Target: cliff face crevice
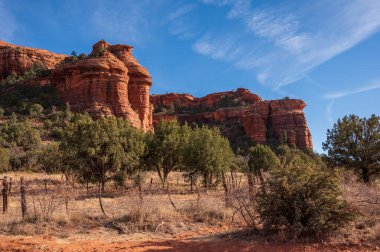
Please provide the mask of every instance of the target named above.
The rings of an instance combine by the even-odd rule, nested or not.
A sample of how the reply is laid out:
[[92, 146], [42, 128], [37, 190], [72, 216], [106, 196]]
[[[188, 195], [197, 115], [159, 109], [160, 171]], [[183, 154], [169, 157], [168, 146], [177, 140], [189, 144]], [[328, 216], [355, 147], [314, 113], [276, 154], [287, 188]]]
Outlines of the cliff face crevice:
[[[303, 110], [307, 105], [304, 101], [296, 99], [289, 99], [268, 101], [264, 101], [258, 96], [249, 92], [249, 90], [240, 88], [235, 91], [217, 93], [211, 94], [201, 98], [197, 98], [187, 94], [177, 94], [173, 93], [164, 95], [152, 95], [151, 100], [155, 107], [154, 122], [156, 124], [163, 120], [172, 120], [176, 119], [182, 122], [205, 124], [221, 123], [231, 121], [241, 122], [243, 126], [246, 136], [258, 143], [268, 143], [273, 140], [286, 140], [288, 143], [293, 144], [302, 149], [308, 149], [313, 147], [311, 135], [307, 125], [306, 119]], [[226, 135], [236, 135], [228, 132]], [[232, 132], [234, 127], [230, 127]], [[237, 124], [235, 128], [240, 127]]]

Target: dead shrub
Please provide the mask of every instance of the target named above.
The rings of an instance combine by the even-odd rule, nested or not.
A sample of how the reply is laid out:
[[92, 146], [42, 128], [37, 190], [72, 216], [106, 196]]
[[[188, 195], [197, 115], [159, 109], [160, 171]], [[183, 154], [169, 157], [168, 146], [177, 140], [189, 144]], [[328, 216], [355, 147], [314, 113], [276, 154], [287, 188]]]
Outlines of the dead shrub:
[[141, 195], [132, 198], [132, 200], [127, 208], [127, 213], [119, 217], [115, 217], [107, 224], [117, 230], [120, 233], [148, 232], [153, 232], [174, 233], [174, 226], [172, 223], [179, 219], [178, 213], [168, 205], [167, 207], [159, 204], [161, 203], [151, 197], [145, 197], [141, 201]]
[[251, 200], [254, 196], [255, 195], [249, 195], [249, 194], [246, 190], [242, 189], [235, 189], [231, 194], [231, 205], [234, 212], [232, 216], [232, 222], [234, 221], [234, 217], [238, 214], [244, 222], [249, 229], [256, 230], [259, 220], [256, 209], [255, 202]]
[[196, 202], [192, 202], [188, 205], [181, 209], [181, 213], [182, 212], [197, 222], [204, 223], [212, 225], [215, 225], [223, 223], [231, 217], [231, 212], [229, 209], [225, 208], [222, 200], [218, 200], [208, 196], [205, 200], [203, 197], [198, 197]]
[[65, 188], [63, 184], [52, 185], [54, 187], [50, 190], [40, 190], [36, 193], [27, 196], [31, 197], [30, 198], [32, 214], [29, 213], [34, 219], [39, 220], [48, 221], [59, 208], [65, 208], [68, 213], [68, 205], [70, 200], [74, 197], [73, 193], [69, 188]]

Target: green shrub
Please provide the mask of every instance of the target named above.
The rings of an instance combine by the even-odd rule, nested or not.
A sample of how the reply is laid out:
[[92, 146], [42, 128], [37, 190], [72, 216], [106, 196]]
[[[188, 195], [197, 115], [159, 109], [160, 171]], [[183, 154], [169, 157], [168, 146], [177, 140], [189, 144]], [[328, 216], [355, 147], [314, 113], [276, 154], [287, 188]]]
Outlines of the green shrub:
[[0, 147], [0, 172], [4, 172], [8, 170], [9, 166], [9, 160], [10, 162], [9, 154], [7, 149], [3, 148]]
[[78, 57], [78, 59], [82, 60], [87, 58], [87, 54], [85, 53], [81, 53]]
[[47, 129], [51, 129], [51, 128], [53, 124], [54, 123], [50, 120], [48, 119], [44, 121], [44, 127]]
[[272, 171], [272, 177], [266, 184], [266, 190], [261, 190], [257, 196], [257, 209], [263, 221], [266, 228], [277, 230], [284, 229], [295, 238], [301, 235], [319, 237], [323, 235], [327, 235], [347, 224], [354, 219], [355, 215], [347, 202], [340, 199], [340, 193], [337, 176], [329, 171], [313, 163], [298, 163], [294, 164], [290, 163], [289, 165], [280, 166]]
[[1, 106], [0, 109], [0, 118], [2, 118], [3, 117], [5, 112], [3, 108]]
[[33, 104], [29, 109], [29, 115], [33, 117], [39, 117], [43, 111], [44, 108], [39, 104]]
[[32, 149], [38, 146], [41, 141], [39, 131], [33, 128], [31, 124], [27, 121], [22, 121], [18, 122], [16, 116], [13, 114], [11, 120], [4, 123], [0, 129], [0, 138], [4, 139], [5, 144], [10, 147], [15, 146], [21, 147], [25, 149]]

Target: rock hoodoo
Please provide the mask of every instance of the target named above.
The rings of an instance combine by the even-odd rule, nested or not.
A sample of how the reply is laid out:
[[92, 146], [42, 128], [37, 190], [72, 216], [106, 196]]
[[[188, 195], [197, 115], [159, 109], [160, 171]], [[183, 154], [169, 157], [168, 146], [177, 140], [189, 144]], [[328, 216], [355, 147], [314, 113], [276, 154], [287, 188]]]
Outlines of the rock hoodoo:
[[153, 129], [152, 120], [152, 106], [149, 100], [149, 93], [152, 83], [151, 78], [146, 69], [139, 64], [132, 54], [132, 47], [125, 45], [110, 45], [104, 41], [100, 41], [93, 46], [93, 50], [90, 56], [77, 60], [64, 55], [52, 53], [47, 51], [16, 46], [4, 42], [0, 42], [0, 51], [1, 55], [0, 62], [0, 80], [6, 78], [10, 73], [14, 72], [19, 75], [26, 71], [35, 63], [41, 63], [52, 70], [52, 74], [49, 78], [51, 83], [56, 89], [59, 95], [65, 102], [69, 102], [73, 111], [82, 112], [87, 112], [95, 118], [110, 115], [127, 118], [132, 125], [145, 131]]
[[[267, 143], [273, 139], [277, 140], [281, 139], [302, 149], [307, 149], [312, 148], [312, 140], [310, 132], [307, 125], [305, 115], [303, 111], [306, 105], [304, 101], [296, 99], [286, 99], [280, 100], [264, 101], [258, 96], [246, 89], [240, 88], [235, 91], [215, 93], [201, 98], [197, 98], [187, 94], [177, 94], [173, 93], [162, 95], [152, 95], [151, 100], [155, 107], [154, 122], [156, 124], [162, 120], [171, 120], [176, 119], [183, 122], [209, 124], [214, 125], [222, 124], [228, 122], [228, 131], [234, 131], [241, 125], [246, 135], [251, 139], [258, 143]], [[236, 137], [232, 132], [231, 136]]]
[[104, 41], [100, 41], [93, 46], [93, 50], [90, 56], [86, 59], [70, 62], [60, 65], [53, 70], [52, 82], [62, 98], [70, 103], [74, 111], [85, 111], [96, 118], [105, 115], [113, 115], [126, 118], [130, 121], [133, 126], [143, 129], [145, 131], [152, 129], [152, 107], [149, 100], [149, 93], [152, 83], [151, 78], [146, 69], [139, 64], [132, 54], [132, 47], [125, 45], [110, 45]]

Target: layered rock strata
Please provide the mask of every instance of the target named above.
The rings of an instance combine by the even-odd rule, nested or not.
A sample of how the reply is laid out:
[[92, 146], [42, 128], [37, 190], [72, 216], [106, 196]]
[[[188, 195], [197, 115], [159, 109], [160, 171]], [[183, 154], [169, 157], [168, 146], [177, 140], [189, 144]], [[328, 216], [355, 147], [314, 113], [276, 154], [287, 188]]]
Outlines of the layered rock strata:
[[[149, 100], [149, 93], [152, 82], [151, 78], [147, 70], [139, 64], [132, 54], [133, 47], [126, 45], [110, 45], [104, 41], [100, 41], [93, 46], [93, 50], [89, 57], [78, 59], [64, 55], [52, 53], [42, 50], [16, 46], [4, 42], [0, 42], [0, 80], [4, 79], [13, 72], [20, 75], [31, 67], [34, 63], [41, 63], [52, 70], [52, 75], [44, 83], [48, 82], [55, 87], [63, 101], [69, 102], [73, 111], [80, 112], [87, 112], [94, 118], [111, 115], [128, 119], [132, 125], [145, 131], [153, 130], [152, 119], [152, 106]], [[29, 82], [38, 83], [37, 81], [29, 80]]]
[[[164, 106], [168, 108], [174, 107], [174, 111], [167, 113], [158, 112], [154, 114], [154, 123], [156, 124], [163, 120], [172, 120], [176, 119], [182, 122], [207, 124], [220, 123], [231, 120], [239, 121], [244, 127], [245, 134], [258, 143], [268, 143], [270, 139], [284, 140], [302, 149], [309, 149], [313, 147], [312, 143], [312, 139], [303, 110], [307, 106], [304, 101], [296, 99], [286, 99], [280, 100], [264, 101], [258, 96], [249, 92], [249, 90], [240, 88], [235, 91], [217, 93], [211, 94], [201, 98], [197, 98], [187, 94], [177, 94], [173, 93], [162, 95], [155, 95], [151, 96], [151, 100], [155, 107], [159, 107]], [[177, 107], [181, 107], [181, 113], [176, 112]], [[223, 102], [229, 97], [230, 104]]]

